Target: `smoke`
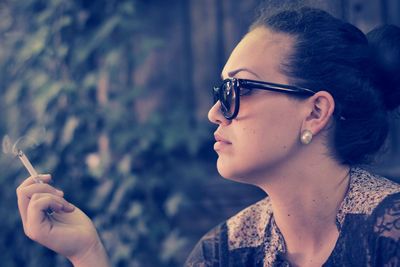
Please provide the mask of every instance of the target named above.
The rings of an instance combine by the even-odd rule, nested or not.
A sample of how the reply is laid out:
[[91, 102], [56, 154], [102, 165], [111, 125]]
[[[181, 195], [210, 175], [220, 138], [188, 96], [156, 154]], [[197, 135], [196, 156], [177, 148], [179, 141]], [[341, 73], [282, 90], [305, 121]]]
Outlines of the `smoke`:
[[2, 143], [2, 149], [3, 153], [7, 154], [11, 152], [12, 148], [11, 141], [10, 137], [7, 135], [6, 134], [3, 138]]
[[17, 155], [19, 150], [23, 150], [35, 148], [45, 141], [46, 137], [46, 132], [45, 128], [39, 128], [29, 133], [29, 135], [25, 135], [20, 137], [14, 142], [13, 142], [11, 137], [7, 134], [3, 136], [2, 143], [2, 149], [3, 153]]

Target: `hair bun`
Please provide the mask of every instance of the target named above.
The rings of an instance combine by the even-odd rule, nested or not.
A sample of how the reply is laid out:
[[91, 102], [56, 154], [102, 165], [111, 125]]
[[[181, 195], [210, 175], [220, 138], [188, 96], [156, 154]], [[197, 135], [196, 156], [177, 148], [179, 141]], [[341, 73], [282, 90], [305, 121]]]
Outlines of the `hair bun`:
[[383, 100], [387, 110], [393, 110], [399, 106], [400, 106], [400, 28], [393, 25], [385, 25], [376, 28], [369, 32], [367, 35], [371, 50], [372, 70], [372, 78], [375, 84], [382, 93]]

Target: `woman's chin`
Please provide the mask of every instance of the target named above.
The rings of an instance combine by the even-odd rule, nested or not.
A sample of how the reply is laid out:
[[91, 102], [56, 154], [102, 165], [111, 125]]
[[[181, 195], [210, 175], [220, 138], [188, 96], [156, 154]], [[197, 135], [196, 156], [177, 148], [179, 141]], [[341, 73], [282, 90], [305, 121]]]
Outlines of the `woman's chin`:
[[246, 183], [245, 178], [245, 174], [236, 167], [235, 164], [230, 164], [227, 162], [223, 162], [219, 159], [218, 158], [217, 164], [217, 168], [218, 172], [223, 178], [234, 181], [238, 182], [242, 182]]
[[237, 182], [242, 183], [258, 186], [265, 180], [265, 178], [269, 176], [269, 171], [265, 168], [261, 169], [253, 165], [242, 165], [237, 162], [230, 161], [225, 158], [218, 158], [217, 163], [217, 169], [219, 173], [223, 178]]

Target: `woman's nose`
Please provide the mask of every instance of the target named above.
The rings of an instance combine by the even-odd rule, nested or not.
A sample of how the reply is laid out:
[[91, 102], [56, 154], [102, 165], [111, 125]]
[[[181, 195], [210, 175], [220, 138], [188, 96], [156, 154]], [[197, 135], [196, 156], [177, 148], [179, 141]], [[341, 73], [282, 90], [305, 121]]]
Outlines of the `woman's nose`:
[[223, 115], [221, 111], [221, 104], [218, 100], [211, 108], [208, 113], [208, 118], [210, 122], [220, 125], [221, 124], [229, 124], [229, 120], [226, 119]]

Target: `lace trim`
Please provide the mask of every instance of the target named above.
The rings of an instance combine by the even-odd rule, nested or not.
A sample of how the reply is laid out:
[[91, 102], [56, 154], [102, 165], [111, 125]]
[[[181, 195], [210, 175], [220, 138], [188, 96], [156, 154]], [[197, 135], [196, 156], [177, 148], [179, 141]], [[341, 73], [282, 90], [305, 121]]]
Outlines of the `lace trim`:
[[394, 193], [400, 192], [400, 185], [378, 175], [374, 175], [363, 169], [359, 168], [352, 168], [350, 171], [350, 185], [346, 196], [340, 206], [336, 218], [339, 224], [339, 230], [342, 227], [346, 214], [365, 214], [370, 215], [379, 203], [386, 197]]
[[[263, 246], [265, 251], [264, 258], [264, 266], [272, 266], [279, 261], [278, 256], [285, 253], [286, 248], [284, 239], [274, 221], [270, 199], [267, 197], [262, 200], [250, 206], [228, 220], [227, 219], [228, 239], [228, 247], [230, 251], [241, 248]], [[387, 196], [400, 191], [400, 185], [380, 176], [374, 175], [360, 168], [351, 168], [350, 175], [349, 187], [345, 197], [340, 206], [336, 217], [339, 229], [340, 230], [345, 218], [346, 214], [365, 214], [370, 215], [379, 203]], [[393, 221], [391, 227], [400, 226], [400, 221]], [[393, 212], [400, 212], [400, 206]], [[386, 229], [382, 224], [379, 230]], [[284, 262], [280, 264], [286, 266]]]
[[382, 236], [390, 238], [396, 242], [400, 241], [400, 199], [395, 199], [392, 203], [392, 205], [386, 208], [383, 214], [378, 217], [374, 227], [374, 231], [380, 236]]
[[[278, 255], [285, 255], [286, 253], [286, 244], [282, 234], [281, 233], [275, 222], [275, 220], [273, 216], [271, 216], [269, 227], [271, 228], [269, 232], [269, 236], [266, 231], [266, 233], [264, 241], [264, 267], [268, 267], [273, 266], [273, 265], [276, 261], [278, 257]], [[283, 267], [287, 265], [284, 265], [285, 261], [282, 261], [280, 265], [281, 266]]]
[[265, 227], [269, 225], [270, 217], [271, 219], [272, 210], [270, 201], [268, 197], [267, 197], [254, 204], [243, 210], [233, 217], [227, 221], [228, 235], [228, 246], [229, 250], [245, 247], [256, 247], [262, 244], [264, 239]]

